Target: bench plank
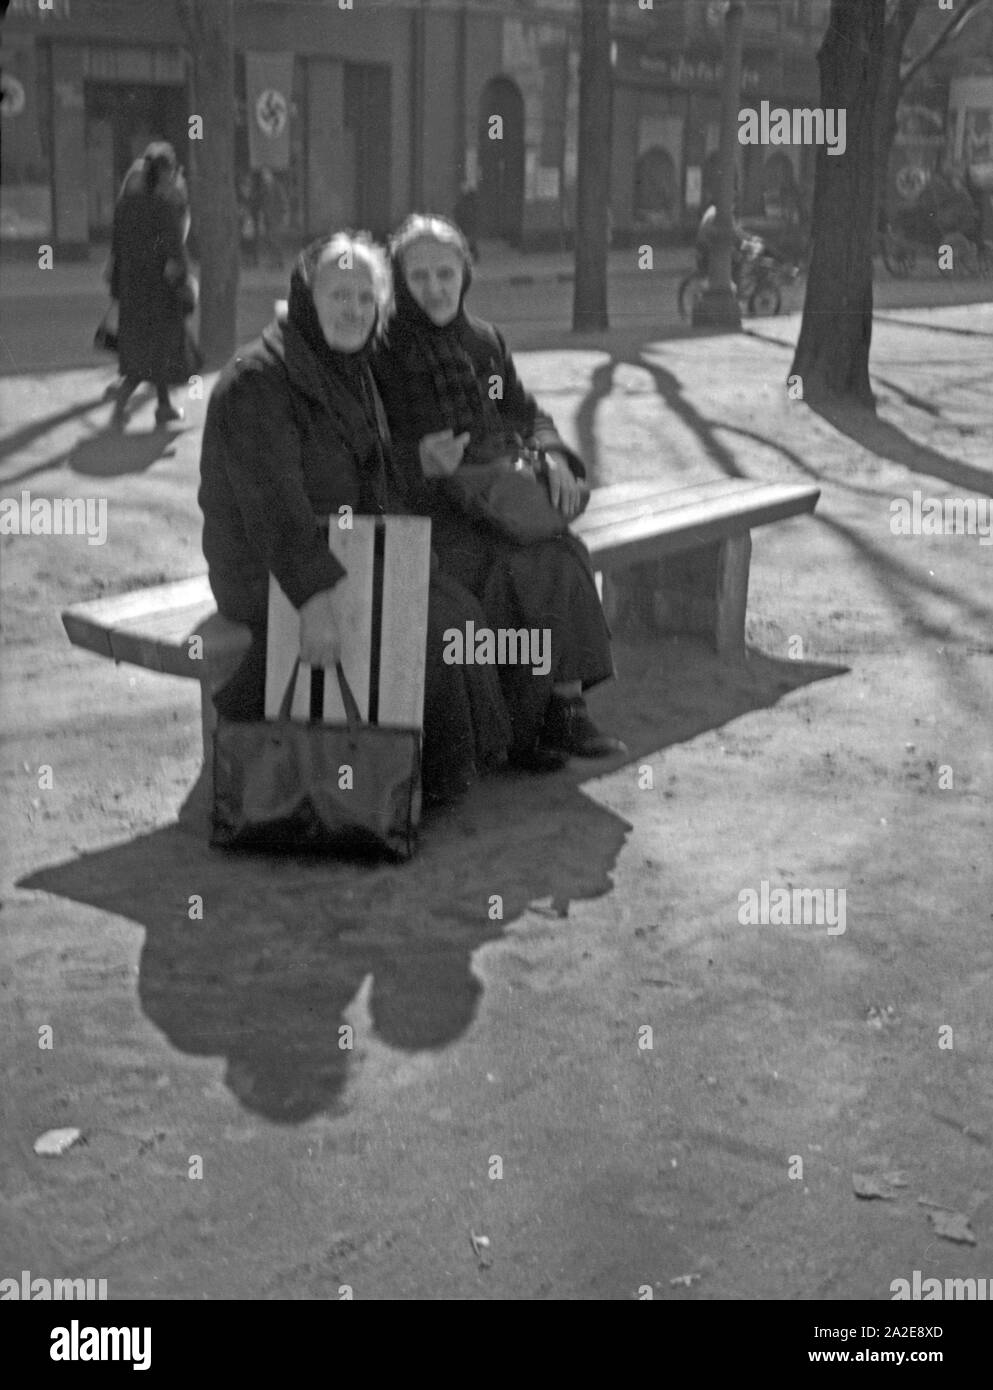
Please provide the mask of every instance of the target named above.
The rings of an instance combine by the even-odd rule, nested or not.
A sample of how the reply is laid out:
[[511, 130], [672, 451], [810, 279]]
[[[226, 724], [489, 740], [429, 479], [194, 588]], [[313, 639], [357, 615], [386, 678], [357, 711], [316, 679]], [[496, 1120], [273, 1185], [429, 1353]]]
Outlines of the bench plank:
[[206, 574], [190, 580], [176, 581], [135, 592], [76, 604], [62, 613], [63, 624], [72, 643], [112, 659], [145, 666], [165, 673], [197, 678], [197, 663], [191, 663], [186, 639], [217, 611]]
[[819, 488], [757, 483], [744, 490], [703, 501], [698, 500], [668, 509], [653, 508], [625, 519], [602, 520], [588, 511], [572, 527], [589, 549], [596, 568], [603, 570], [620, 568], [745, 534], [753, 528], [796, 515], [813, 511], [819, 496]]
[[[571, 527], [587, 544], [596, 569], [610, 576], [636, 565], [746, 536], [753, 528], [814, 510], [820, 493], [816, 487], [724, 477], [676, 486], [651, 478], [594, 489], [586, 512]], [[190, 659], [188, 636], [199, 631], [216, 611], [206, 574], [75, 605], [64, 611], [61, 618], [71, 642], [102, 656], [173, 675], [201, 678], [203, 663]], [[274, 665], [274, 687], [282, 682], [278, 693], [269, 692], [277, 707], [296, 653], [298, 616], [283, 595], [277, 628], [286, 640], [286, 652]], [[369, 637], [361, 634], [357, 609], [349, 625], [356, 651], [349, 653], [348, 674], [363, 713], [368, 713], [368, 659], [362, 661], [358, 649]], [[247, 628], [229, 623], [205, 641], [205, 649], [213, 643], [222, 658], [235, 654], [247, 643]], [[338, 689], [332, 684], [326, 687], [325, 718], [340, 718]], [[332, 530], [332, 548], [361, 533], [367, 518], [355, 518], [357, 530]], [[412, 689], [403, 695], [396, 718], [410, 724], [406, 702], [422, 699]], [[389, 629], [388, 653], [403, 633], [402, 623]], [[400, 577], [397, 590], [414, 591], [406, 579]], [[394, 672], [404, 670], [407, 663], [400, 655]], [[342, 559], [353, 572], [359, 558], [348, 562], [342, 550]], [[302, 713], [306, 679], [299, 682]], [[371, 553], [367, 572], [371, 585]]]
[[764, 483], [732, 476], [675, 485], [668, 485], [648, 480], [632, 483], [611, 485], [593, 490], [583, 520], [592, 517], [598, 522], [655, 513], [671, 513], [683, 506], [729, 497], [747, 500], [758, 486], [769, 486]]

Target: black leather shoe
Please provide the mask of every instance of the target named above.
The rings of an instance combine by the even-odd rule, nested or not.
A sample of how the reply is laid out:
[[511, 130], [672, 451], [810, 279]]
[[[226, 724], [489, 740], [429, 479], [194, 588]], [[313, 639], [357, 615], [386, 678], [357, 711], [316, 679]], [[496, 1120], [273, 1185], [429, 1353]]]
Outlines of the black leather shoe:
[[565, 699], [553, 696], [549, 704], [539, 746], [581, 758], [608, 757], [629, 752], [623, 742], [600, 731], [589, 717], [584, 700], [580, 697]]

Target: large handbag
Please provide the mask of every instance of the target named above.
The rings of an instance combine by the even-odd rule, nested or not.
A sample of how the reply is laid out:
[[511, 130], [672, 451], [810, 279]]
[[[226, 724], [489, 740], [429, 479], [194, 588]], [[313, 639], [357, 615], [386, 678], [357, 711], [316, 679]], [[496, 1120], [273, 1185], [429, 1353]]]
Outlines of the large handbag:
[[[475, 449], [468, 462], [464, 462], [447, 481], [448, 495], [469, 519], [520, 545], [524, 545], [559, 536], [567, 532], [570, 522], [551, 502], [547, 485], [547, 466], [540, 451], [526, 448], [516, 436], [507, 436]], [[589, 490], [583, 487], [583, 509], [589, 500]], [[480, 462], [474, 460], [487, 453], [491, 456]]]
[[364, 722], [339, 662], [336, 672], [348, 723], [343, 726], [289, 718], [300, 662], [296, 661], [276, 720], [245, 722], [219, 720], [214, 737], [214, 799], [211, 844], [217, 847], [304, 852], [315, 850], [354, 854], [385, 850], [398, 860], [407, 860], [414, 854], [421, 806], [420, 766], [421, 735], [418, 729], [382, 728]]

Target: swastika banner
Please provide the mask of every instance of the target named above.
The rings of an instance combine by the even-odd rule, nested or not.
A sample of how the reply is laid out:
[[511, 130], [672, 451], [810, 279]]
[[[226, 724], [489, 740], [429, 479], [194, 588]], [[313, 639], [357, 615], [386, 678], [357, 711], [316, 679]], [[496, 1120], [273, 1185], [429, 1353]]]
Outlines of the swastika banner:
[[255, 169], [265, 166], [275, 170], [288, 168], [290, 163], [290, 116], [293, 70], [293, 54], [280, 52], [247, 52], [245, 56], [246, 72], [246, 111], [249, 139], [250, 166]]

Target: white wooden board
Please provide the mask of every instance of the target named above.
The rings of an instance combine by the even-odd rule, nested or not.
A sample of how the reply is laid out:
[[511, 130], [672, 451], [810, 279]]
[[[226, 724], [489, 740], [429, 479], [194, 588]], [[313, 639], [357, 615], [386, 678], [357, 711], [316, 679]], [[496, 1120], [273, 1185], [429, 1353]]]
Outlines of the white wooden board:
[[430, 520], [425, 518], [392, 516], [386, 519], [385, 537], [378, 715], [379, 726], [421, 727], [423, 722], [428, 593], [430, 576]]
[[[385, 522], [378, 723], [387, 726], [422, 727], [423, 710], [428, 590], [430, 575], [430, 520], [420, 518], [386, 517]], [[332, 520], [328, 546], [348, 572], [336, 589], [343, 667], [363, 719], [369, 718], [373, 613], [372, 608], [376, 519], [355, 515], [351, 528], [339, 529]], [[265, 717], [275, 719], [299, 649], [299, 615], [274, 578], [270, 577]], [[344, 722], [344, 709], [333, 670], [325, 674], [323, 721], [331, 723]], [[302, 663], [291, 710], [293, 719], [308, 719], [311, 667]]]

